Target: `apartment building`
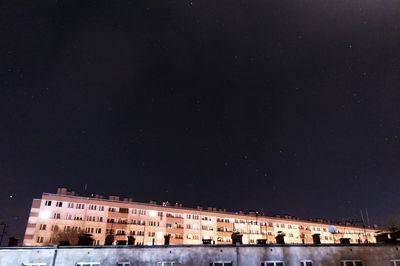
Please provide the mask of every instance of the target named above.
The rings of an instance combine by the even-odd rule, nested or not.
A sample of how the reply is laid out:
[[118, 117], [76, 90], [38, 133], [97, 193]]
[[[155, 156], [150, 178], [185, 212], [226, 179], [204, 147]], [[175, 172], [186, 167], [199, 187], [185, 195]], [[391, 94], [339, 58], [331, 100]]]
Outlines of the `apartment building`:
[[64, 188], [59, 188], [56, 194], [48, 193], [43, 193], [41, 199], [34, 199], [28, 221], [23, 244], [27, 246], [42, 246], [56, 244], [55, 236], [57, 232], [82, 232], [91, 234], [95, 245], [104, 245], [107, 235], [114, 235], [114, 245], [118, 241], [127, 240], [128, 236], [134, 236], [137, 245], [164, 245], [164, 235], [171, 235], [170, 244], [174, 245], [189, 244], [187, 245], [202, 244], [203, 239], [208, 239], [217, 244], [231, 244], [231, 233], [236, 232], [243, 234], [243, 244], [256, 244], [258, 239], [265, 239], [267, 243], [274, 244], [278, 235], [284, 235], [285, 243], [290, 244], [313, 244], [313, 235], [318, 235], [322, 244], [329, 244], [340, 243], [339, 238], [348, 238], [351, 243], [376, 243], [374, 233], [376, 229], [366, 229], [354, 226], [350, 224], [336, 225], [337, 233], [333, 234], [328, 231], [330, 223], [321, 219], [314, 221], [306, 221], [291, 217], [268, 217], [256, 212], [245, 213], [241, 212], [234, 213], [211, 207], [205, 209], [199, 206], [195, 208], [186, 208], [179, 204], [171, 204], [167, 202], [159, 204], [153, 201], [149, 203], [138, 203], [129, 198], [121, 199], [115, 195], [104, 199], [100, 194], [89, 197], [80, 196]]

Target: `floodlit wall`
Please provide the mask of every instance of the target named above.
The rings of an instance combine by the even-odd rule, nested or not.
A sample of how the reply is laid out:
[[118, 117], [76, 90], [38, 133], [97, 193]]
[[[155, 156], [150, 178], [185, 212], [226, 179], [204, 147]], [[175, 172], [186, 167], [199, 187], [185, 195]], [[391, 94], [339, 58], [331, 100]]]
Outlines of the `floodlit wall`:
[[343, 260], [363, 261], [363, 265], [387, 265], [391, 265], [391, 261], [400, 259], [399, 245], [389, 245], [369, 244], [367, 245], [288, 245], [280, 246], [276, 245], [260, 246], [249, 245], [239, 246], [216, 245], [212, 246], [165, 246], [143, 247], [122, 246], [106, 247], [82, 247], [36, 248], [32, 247], [12, 248], [0, 248], [0, 265], [20, 265], [36, 263], [43, 263], [47, 266], [51, 265], [64, 266], [75, 265], [80, 262], [93, 263], [98, 263], [102, 266], [115, 266], [119, 262], [128, 262], [130, 266], [152, 265], [156, 266], [163, 262], [174, 262], [178, 265], [199, 266], [207, 266], [214, 262], [232, 263], [233, 266], [258, 266], [263, 261], [283, 261], [285, 266], [298, 266], [303, 259], [312, 261], [313, 265], [336, 266]]
[[349, 238], [351, 243], [375, 243], [374, 229], [341, 225], [337, 225], [338, 234], [332, 235], [329, 231], [329, 223], [304, 221], [296, 219], [289, 219], [239, 213], [231, 213], [223, 210], [219, 211], [214, 208], [205, 210], [201, 208], [193, 209], [176, 206], [167, 206], [126, 201], [121, 201], [117, 199], [108, 200], [90, 197], [80, 197], [73, 195], [65, 195], [44, 193], [41, 199], [34, 199], [28, 221], [23, 244], [27, 246], [50, 246], [57, 243], [54, 237], [56, 227], [58, 231], [78, 231], [91, 234], [95, 241], [95, 245], [104, 245], [106, 236], [112, 234], [115, 240], [127, 240], [127, 235], [134, 235], [137, 244], [145, 245], [164, 245], [164, 235], [171, 234], [170, 245], [183, 245], [202, 244], [202, 239], [210, 239], [216, 244], [231, 244], [231, 232], [240, 232], [243, 236], [243, 244], [256, 244], [258, 239], [266, 239], [269, 244], [276, 244], [275, 237], [280, 234], [285, 234], [285, 243], [290, 244], [313, 243], [312, 234], [320, 234], [321, 244], [335, 243], [339, 243], [339, 238]]

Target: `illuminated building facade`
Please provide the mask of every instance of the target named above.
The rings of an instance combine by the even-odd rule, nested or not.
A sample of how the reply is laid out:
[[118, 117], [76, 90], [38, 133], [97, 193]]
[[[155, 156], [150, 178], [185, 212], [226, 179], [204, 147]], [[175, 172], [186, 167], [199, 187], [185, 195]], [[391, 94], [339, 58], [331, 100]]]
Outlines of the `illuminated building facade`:
[[82, 232], [91, 234], [95, 245], [104, 245], [107, 234], [114, 236], [114, 244], [118, 241], [127, 240], [128, 236], [134, 236], [137, 245], [164, 245], [164, 235], [170, 235], [170, 245], [190, 244], [202, 244], [202, 239], [209, 239], [216, 244], [231, 244], [231, 233], [236, 232], [243, 234], [243, 244], [256, 244], [258, 239], [263, 239], [272, 244], [276, 243], [276, 235], [284, 235], [285, 244], [313, 244], [313, 235], [319, 234], [321, 244], [328, 244], [339, 243], [340, 238], [349, 238], [351, 243], [375, 243], [374, 229], [356, 227], [349, 224], [343, 225], [336, 225], [337, 233], [332, 235], [328, 229], [331, 224], [321, 219], [317, 221], [306, 221], [291, 217], [267, 217], [256, 212], [242, 213], [244, 212], [233, 213], [211, 207], [204, 209], [199, 206], [195, 209], [182, 207], [179, 203], [172, 205], [167, 202], [160, 205], [155, 202], [145, 203], [138, 203], [129, 198], [121, 199], [113, 195], [106, 199], [99, 195], [91, 197], [78, 196], [64, 188], [59, 188], [56, 194], [48, 193], [43, 193], [41, 199], [34, 199], [28, 221], [23, 244], [27, 246], [39, 246], [55, 244], [56, 239], [54, 237], [56, 232]]

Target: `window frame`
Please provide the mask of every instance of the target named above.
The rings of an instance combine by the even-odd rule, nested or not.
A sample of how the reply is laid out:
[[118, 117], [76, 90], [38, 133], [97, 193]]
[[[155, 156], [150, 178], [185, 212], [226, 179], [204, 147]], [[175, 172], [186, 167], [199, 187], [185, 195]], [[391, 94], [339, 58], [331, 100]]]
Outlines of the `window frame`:
[[390, 260], [391, 264], [391, 266], [400, 266], [400, 259], [396, 259], [394, 260]]
[[210, 266], [215, 266], [216, 263], [222, 263], [223, 266], [225, 266], [225, 263], [233, 265], [233, 262], [231, 261], [212, 261], [214, 262], [210, 262], [209, 265]]
[[361, 262], [363, 266], [364, 266], [364, 264], [363, 260], [359, 259], [354, 259], [356, 260], [342, 260], [340, 261], [341, 265], [347, 266], [346, 265], [347, 262], [350, 262], [354, 265], [352, 266], [356, 266], [356, 262]]
[[266, 266], [268, 262], [269, 263], [273, 263], [274, 266], [276, 266], [276, 263], [282, 263], [283, 266], [285, 266], [285, 261], [262, 261], [260, 262], [265, 264], [263, 265]]
[[130, 262], [117, 262], [116, 266], [130, 266]]
[[311, 260], [300, 260], [301, 266], [307, 266], [306, 263], [310, 263], [311, 261], [311, 265], [313, 265], [313, 261]]
[[156, 265], [159, 266], [165, 266], [166, 263], [168, 263], [172, 266], [177, 265], [181, 265], [181, 263], [176, 261], [162, 261], [160, 262], [156, 262]]

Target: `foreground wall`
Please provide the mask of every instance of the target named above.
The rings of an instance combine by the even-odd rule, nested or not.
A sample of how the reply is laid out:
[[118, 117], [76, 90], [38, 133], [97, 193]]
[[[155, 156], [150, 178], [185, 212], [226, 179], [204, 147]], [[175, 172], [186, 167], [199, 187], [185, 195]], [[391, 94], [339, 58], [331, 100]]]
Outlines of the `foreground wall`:
[[288, 245], [280, 246], [276, 245], [262, 246], [229, 246], [225, 245], [205, 246], [165, 246], [143, 247], [128, 246], [96, 247], [69, 247], [47, 248], [28, 247], [8, 248], [0, 248], [0, 265], [21, 265], [33, 263], [42, 263], [47, 266], [51, 265], [68, 266], [81, 262], [100, 263], [101, 266], [115, 266], [119, 262], [129, 262], [131, 266], [152, 265], [156, 266], [160, 262], [177, 262], [181, 265], [200, 266], [207, 266], [213, 262], [229, 262], [236, 266], [241, 265], [245, 266], [258, 265], [263, 261], [284, 261], [286, 266], [298, 266], [302, 260], [311, 260], [314, 265], [339, 265], [342, 260], [362, 260], [364, 265], [391, 265], [391, 261], [400, 259], [400, 245], [388, 245], [368, 244], [366, 245]]

